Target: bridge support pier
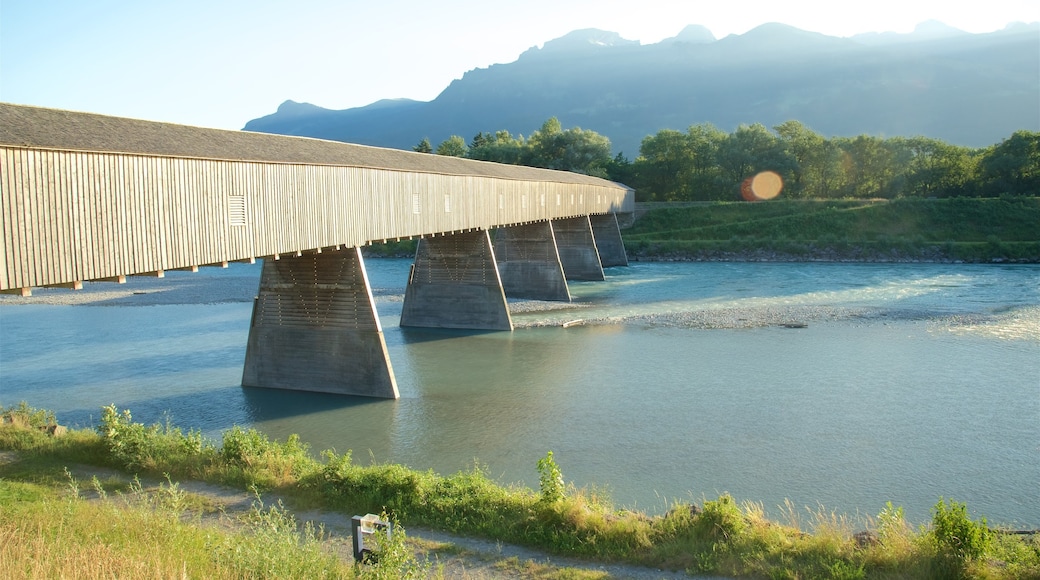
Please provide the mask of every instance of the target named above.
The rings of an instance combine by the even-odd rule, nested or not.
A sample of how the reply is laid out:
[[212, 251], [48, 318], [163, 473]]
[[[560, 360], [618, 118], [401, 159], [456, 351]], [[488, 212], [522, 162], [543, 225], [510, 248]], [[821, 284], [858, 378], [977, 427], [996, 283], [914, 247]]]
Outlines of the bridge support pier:
[[605, 278], [589, 216], [580, 217], [559, 219], [552, 222], [561, 263], [567, 280], [603, 281]]
[[516, 226], [499, 228], [495, 231], [494, 250], [503, 287], [506, 295], [511, 297], [553, 301], [571, 301], [552, 226], [549, 220]]
[[602, 267], [621, 266], [628, 266], [627, 254], [623, 242], [616, 213], [590, 215], [590, 219]]
[[493, 330], [512, 330], [513, 326], [499, 275], [489, 234], [485, 229], [420, 239], [406, 289], [400, 326]]
[[278, 260], [264, 260], [258, 296], [254, 304], [242, 381], [243, 386], [322, 392], [397, 399], [399, 395], [360, 251], [357, 247], [341, 251], [282, 258]]

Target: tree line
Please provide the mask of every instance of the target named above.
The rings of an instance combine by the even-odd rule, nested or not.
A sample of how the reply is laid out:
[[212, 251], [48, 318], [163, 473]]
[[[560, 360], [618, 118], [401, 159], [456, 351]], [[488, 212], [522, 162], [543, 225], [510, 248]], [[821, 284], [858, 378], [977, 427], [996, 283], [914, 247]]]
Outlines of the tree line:
[[638, 157], [632, 162], [621, 153], [612, 157], [610, 139], [593, 131], [574, 128], [564, 130], [555, 116], [527, 138], [504, 131], [478, 133], [469, 143], [455, 134], [434, 148], [427, 138], [414, 147], [415, 151], [497, 162], [571, 171], [610, 179], [634, 187], [638, 201], [720, 201], [741, 199], [741, 183], [761, 172], [772, 171], [783, 180], [783, 197], [790, 199], [883, 199], [969, 196], [1040, 195], [1040, 132], [1017, 131], [1000, 143], [984, 148], [969, 148], [926, 137], [882, 137], [867, 136], [826, 138], [797, 121], [788, 121], [770, 129], [761, 124], [742, 125], [729, 134], [708, 123], [690, 126], [685, 132], [667, 129], [643, 138]]

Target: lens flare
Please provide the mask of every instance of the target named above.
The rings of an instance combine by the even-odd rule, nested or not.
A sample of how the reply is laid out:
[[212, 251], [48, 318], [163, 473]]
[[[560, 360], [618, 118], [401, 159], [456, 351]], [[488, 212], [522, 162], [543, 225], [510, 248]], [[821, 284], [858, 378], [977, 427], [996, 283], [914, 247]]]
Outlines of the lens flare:
[[746, 179], [741, 185], [741, 193], [743, 198], [747, 201], [761, 201], [775, 198], [779, 195], [783, 187], [783, 181], [780, 175], [773, 171], [764, 171]]

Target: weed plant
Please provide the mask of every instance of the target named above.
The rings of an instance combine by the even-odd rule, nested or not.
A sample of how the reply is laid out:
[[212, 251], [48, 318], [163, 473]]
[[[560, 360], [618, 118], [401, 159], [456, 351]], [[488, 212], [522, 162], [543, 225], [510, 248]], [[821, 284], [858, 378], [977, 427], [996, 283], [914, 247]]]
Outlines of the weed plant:
[[[84, 516], [85, 525], [57, 517], [61, 511], [95, 509], [44, 497], [45, 516], [24, 528], [17, 498], [48, 495], [35, 484], [20, 483], [49, 473], [44, 480], [55, 482], [54, 467], [72, 457], [92, 457], [104, 465], [118, 465], [132, 472], [184, 474], [213, 482], [245, 488], [261, 483], [275, 488], [289, 501], [305, 501], [350, 513], [383, 513], [396, 521], [545, 549], [555, 553], [717, 575], [786, 578], [917, 578], [921, 577], [1040, 578], [1040, 538], [1005, 534], [992, 531], [984, 519], [972, 521], [963, 505], [943, 499], [934, 507], [932, 524], [915, 530], [904, 520], [902, 508], [887, 504], [859, 535], [844, 517], [821, 509], [803, 514], [788, 504], [786, 523], [770, 521], [760, 503], [738, 503], [728, 494], [696, 504], [677, 503], [664, 515], [656, 516], [616, 509], [603, 492], [564, 485], [562, 471], [550, 452], [536, 466], [542, 478], [539, 493], [523, 487], [500, 487], [478, 466], [447, 477], [390, 464], [357, 465], [349, 452], [324, 451], [317, 460], [296, 437], [279, 443], [254, 430], [229, 429], [221, 448], [170, 426], [148, 427], [133, 422], [129, 413], [109, 407], [97, 432], [75, 431], [64, 437], [50, 437], [41, 431], [7, 423], [0, 429], [0, 447], [28, 455], [36, 469], [18, 468], [19, 463], [0, 466], [1, 533], [35, 549], [96, 551], [90, 528], [104, 525], [94, 516]], [[257, 509], [257, 519], [278, 538], [287, 538], [289, 511], [279, 505]], [[174, 535], [155, 539], [162, 545], [199, 542], [189, 534], [182, 540], [177, 523], [167, 517], [156, 525]], [[180, 574], [178, 567], [197, 564], [162, 560], [147, 564], [165, 575]], [[315, 531], [304, 531], [287, 545], [306, 545], [315, 539]], [[215, 563], [228, 571], [239, 565], [229, 555]], [[52, 519], [58, 529], [73, 536], [58, 536], [43, 523]], [[262, 544], [248, 548], [274, 554], [276, 548]], [[247, 548], [219, 549], [220, 554], [247, 553]], [[242, 560], [261, 561], [259, 552], [250, 552]]]

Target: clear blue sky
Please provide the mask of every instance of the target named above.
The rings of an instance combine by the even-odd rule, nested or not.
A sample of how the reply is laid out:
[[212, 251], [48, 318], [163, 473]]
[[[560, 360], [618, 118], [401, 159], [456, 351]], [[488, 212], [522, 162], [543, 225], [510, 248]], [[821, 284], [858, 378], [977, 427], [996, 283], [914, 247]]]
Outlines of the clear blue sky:
[[515, 60], [523, 51], [580, 28], [596, 28], [617, 32], [624, 38], [650, 44], [675, 35], [687, 24], [703, 24], [718, 38], [742, 33], [769, 21], [836, 36], [848, 36], [865, 32], [910, 32], [920, 22], [934, 19], [969, 32], [990, 32], [1016, 21], [1040, 21], [1040, 0], [931, 0], [875, 0], [868, 2], [781, 1], [587, 0], [248, 0], [0, 0], [0, 101], [228, 129], [240, 129], [248, 120], [272, 113], [283, 100], [292, 99], [334, 109], [362, 106], [383, 98], [433, 99], [452, 81], [472, 69]]

